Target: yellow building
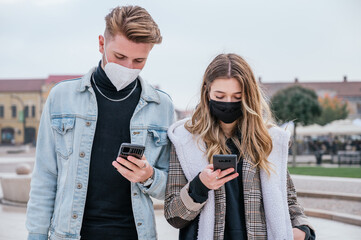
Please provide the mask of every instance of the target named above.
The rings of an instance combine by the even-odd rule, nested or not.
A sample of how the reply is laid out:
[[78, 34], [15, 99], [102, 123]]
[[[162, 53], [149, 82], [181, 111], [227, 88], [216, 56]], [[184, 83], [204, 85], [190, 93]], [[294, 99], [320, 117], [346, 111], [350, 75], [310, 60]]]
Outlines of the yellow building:
[[0, 80], [0, 144], [12, 144], [35, 143], [38, 131], [42, 109], [48, 95], [51, 89], [56, 83], [66, 79], [69, 79], [79, 77], [78, 75], [73, 76], [67, 75], [52, 75], [45, 79]]
[[[42, 102], [41, 93], [41, 88], [45, 81], [44, 79], [31, 79], [27, 80], [0, 80], [0, 131], [1, 135], [0, 142], [2, 144], [12, 144], [29, 143], [35, 141], [41, 113]], [[25, 124], [23, 123], [25, 118]], [[24, 131], [25, 133], [25, 139], [24, 136]]]

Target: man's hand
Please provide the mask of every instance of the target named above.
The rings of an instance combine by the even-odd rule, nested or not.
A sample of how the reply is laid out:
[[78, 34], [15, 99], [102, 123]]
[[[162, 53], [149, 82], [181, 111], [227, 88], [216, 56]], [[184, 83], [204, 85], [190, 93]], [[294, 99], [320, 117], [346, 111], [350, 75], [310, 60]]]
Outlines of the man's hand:
[[293, 228], [293, 232], [294, 240], [304, 240], [306, 235], [306, 233], [301, 230], [297, 228]]
[[117, 161], [113, 161], [112, 164], [117, 170], [120, 174], [133, 183], [142, 182], [146, 181], [147, 179], [153, 175], [154, 168], [153, 170], [153, 168], [148, 162], [144, 155], [143, 155], [141, 159], [138, 159], [129, 155], [127, 158], [129, 160], [119, 157], [115, 160]]

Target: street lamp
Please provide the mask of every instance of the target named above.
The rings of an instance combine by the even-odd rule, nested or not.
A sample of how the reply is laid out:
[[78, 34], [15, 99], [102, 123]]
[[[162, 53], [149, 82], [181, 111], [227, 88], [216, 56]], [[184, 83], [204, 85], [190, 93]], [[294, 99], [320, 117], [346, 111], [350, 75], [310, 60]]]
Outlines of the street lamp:
[[22, 118], [23, 126], [23, 144], [25, 144], [26, 140], [25, 132], [26, 126], [26, 122], [25, 109], [25, 105], [21, 98], [18, 96], [14, 94], [11, 94], [11, 98], [17, 99], [20, 103], [22, 107], [23, 113], [23, 120]]

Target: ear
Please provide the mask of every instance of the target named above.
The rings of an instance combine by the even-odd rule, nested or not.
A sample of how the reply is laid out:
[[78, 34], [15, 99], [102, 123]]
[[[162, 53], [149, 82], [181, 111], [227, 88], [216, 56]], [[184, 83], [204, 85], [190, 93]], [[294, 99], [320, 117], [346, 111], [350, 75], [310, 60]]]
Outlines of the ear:
[[102, 54], [104, 54], [104, 49], [105, 51], [104, 44], [104, 36], [100, 35], [99, 34], [98, 40], [99, 38], [99, 52]]

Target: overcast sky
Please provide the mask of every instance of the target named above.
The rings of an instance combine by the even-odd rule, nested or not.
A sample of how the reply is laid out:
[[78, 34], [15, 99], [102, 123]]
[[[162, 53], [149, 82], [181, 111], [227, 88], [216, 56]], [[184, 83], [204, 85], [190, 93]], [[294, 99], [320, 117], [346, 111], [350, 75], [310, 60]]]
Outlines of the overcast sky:
[[271, 1], [251, 0], [182, 0], [176, 1], [166, 0], [122, 1], [104, 0], [0, 0], [0, 79], [9, 78], [43, 78], [51, 74], [84, 74], [101, 59], [98, 49], [98, 35], [103, 34], [105, 25], [104, 18], [112, 8], [118, 5], [139, 5], [147, 9], [159, 25], [163, 38], [163, 43], [153, 48], [146, 66], [140, 74], [152, 84], [157, 85], [170, 94], [176, 106], [181, 109], [192, 108], [197, 102], [201, 79], [206, 67], [215, 56], [220, 53], [234, 52], [244, 57], [251, 65], [257, 78], [262, 77], [263, 82], [280, 81], [293, 81], [296, 76], [301, 81], [341, 81], [345, 74], [349, 79], [361, 81], [361, 0], [275, 0]]

